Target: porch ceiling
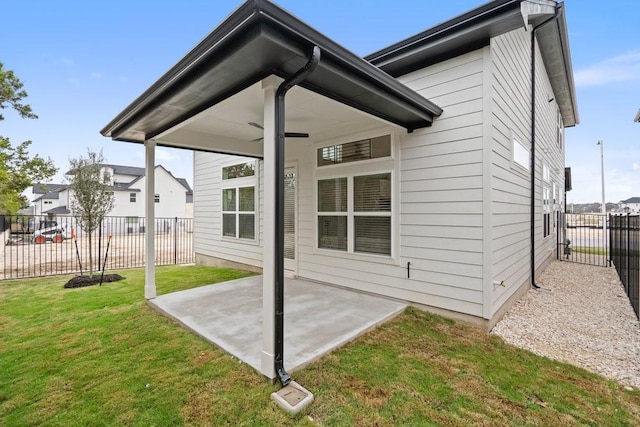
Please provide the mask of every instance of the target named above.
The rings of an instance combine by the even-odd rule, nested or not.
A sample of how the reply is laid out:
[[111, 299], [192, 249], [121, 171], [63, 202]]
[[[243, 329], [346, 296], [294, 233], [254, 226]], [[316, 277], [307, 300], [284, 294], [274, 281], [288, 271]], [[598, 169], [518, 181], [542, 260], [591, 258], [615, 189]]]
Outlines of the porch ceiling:
[[[265, 0], [248, 0], [169, 71], [101, 130], [102, 134], [115, 140], [137, 142], [169, 136], [167, 131], [172, 130], [174, 141], [186, 141], [187, 133], [194, 132], [194, 148], [198, 148], [198, 136], [208, 136], [210, 146], [212, 131], [227, 139], [218, 147], [212, 147], [214, 151], [226, 152], [230, 145], [238, 145], [241, 151], [250, 151], [247, 140], [259, 137], [259, 130], [245, 129], [243, 124], [228, 120], [230, 115], [242, 114], [258, 116], [252, 120], [260, 124], [262, 116], [262, 95], [256, 96], [256, 83], [271, 75], [282, 77], [290, 76], [306, 64], [313, 46], [319, 46], [322, 54], [319, 67], [299, 85], [322, 97], [305, 95], [295, 108], [287, 108], [287, 115], [303, 114], [316, 117], [315, 105], [324, 97], [337, 101], [329, 108], [324, 108], [326, 114], [336, 111], [345, 112], [335, 107], [339, 103], [410, 130], [430, 126], [434, 118], [443, 112], [440, 108], [368, 62], [345, 49], [273, 4]], [[176, 127], [207, 110], [205, 114], [213, 122], [210, 126], [205, 119], [191, 126]], [[312, 133], [311, 120], [301, 123], [306, 129], [293, 129], [293, 122], [287, 131], [302, 131]], [[158, 141], [169, 145], [171, 140]]]
[[[159, 145], [218, 152], [261, 158], [263, 154], [263, 131], [248, 124], [251, 122], [263, 125], [263, 92], [259, 82], [187, 120], [154, 138]], [[358, 131], [364, 131], [385, 126], [386, 122], [323, 96], [299, 87], [295, 87], [287, 94], [285, 127], [287, 132], [298, 132], [310, 134], [308, 141], [324, 140]], [[291, 143], [295, 143], [296, 139], [290, 139]]]

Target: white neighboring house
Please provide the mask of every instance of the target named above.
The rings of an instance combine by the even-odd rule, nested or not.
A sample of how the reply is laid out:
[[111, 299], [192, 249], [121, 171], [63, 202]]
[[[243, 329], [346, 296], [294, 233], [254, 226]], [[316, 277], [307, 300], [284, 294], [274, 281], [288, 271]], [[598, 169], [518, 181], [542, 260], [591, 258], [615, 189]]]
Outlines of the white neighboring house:
[[[145, 216], [144, 202], [145, 198], [145, 168], [117, 165], [103, 165], [101, 176], [110, 176], [110, 188], [114, 193], [115, 200], [113, 210], [107, 215], [114, 217], [127, 217], [133, 223]], [[155, 170], [155, 199], [156, 218], [193, 218], [193, 192], [186, 179], [175, 177], [161, 165], [156, 165]], [[37, 195], [33, 202], [35, 215], [70, 215], [70, 202], [73, 193], [66, 184], [35, 184], [32, 192]]]
[[640, 197], [633, 197], [626, 200], [619, 201], [619, 211], [622, 213], [636, 213], [634, 214], [640, 213]]

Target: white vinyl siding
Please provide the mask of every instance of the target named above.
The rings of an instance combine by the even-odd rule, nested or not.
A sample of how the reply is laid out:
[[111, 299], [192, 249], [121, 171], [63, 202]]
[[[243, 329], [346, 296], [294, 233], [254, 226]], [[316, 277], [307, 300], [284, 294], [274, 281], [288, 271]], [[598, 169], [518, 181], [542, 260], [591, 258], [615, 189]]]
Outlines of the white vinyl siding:
[[[262, 187], [258, 184], [261, 171], [259, 163], [253, 159], [210, 153], [194, 152], [194, 253], [224, 259], [257, 267], [262, 267], [262, 249], [258, 244], [261, 240], [261, 225]], [[257, 196], [255, 200], [256, 216], [254, 220], [258, 222], [255, 229], [256, 234], [254, 239], [240, 239], [223, 237], [222, 195], [222, 187], [231, 188], [225, 183], [232, 180], [225, 180], [224, 186], [221, 172], [223, 167], [239, 164], [245, 161], [254, 161], [258, 164], [257, 171], [258, 175], [255, 180]], [[254, 178], [239, 178], [239, 180], [252, 179]], [[243, 183], [233, 187], [242, 187]], [[253, 180], [251, 185], [255, 185]]]
[[[512, 138], [516, 138], [529, 153], [531, 149], [531, 84], [530, 33], [522, 28], [491, 39], [491, 53], [492, 83], [491, 92], [492, 100], [491, 107], [492, 187], [491, 193], [492, 207], [492, 280], [505, 283], [505, 287], [493, 287], [491, 316], [530, 278], [530, 199], [531, 171], [513, 167]], [[536, 49], [536, 129], [535, 201], [536, 270], [540, 268], [554, 255], [555, 237], [544, 239], [543, 190], [551, 192], [554, 184], [564, 189], [564, 149], [558, 141], [557, 105], [553, 99], [553, 93], [538, 49]], [[553, 213], [548, 216], [550, 233], [553, 233]], [[542, 177], [548, 173], [548, 180]]]
[[483, 253], [483, 205], [482, 200], [483, 180], [483, 50], [478, 50], [401, 77], [402, 82], [444, 109], [442, 116], [435, 120], [432, 127], [402, 136], [400, 154], [400, 251], [402, 268], [410, 261], [411, 277], [406, 286], [422, 293], [420, 303], [482, 317], [483, 291], [482, 273]]

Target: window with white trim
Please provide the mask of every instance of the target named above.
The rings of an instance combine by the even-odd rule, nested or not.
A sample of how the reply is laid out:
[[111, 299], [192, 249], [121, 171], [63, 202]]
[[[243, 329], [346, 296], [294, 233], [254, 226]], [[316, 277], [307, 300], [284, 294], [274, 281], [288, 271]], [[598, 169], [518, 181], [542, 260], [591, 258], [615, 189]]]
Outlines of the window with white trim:
[[546, 238], [550, 233], [551, 225], [550, 221], [551, 217], [550, 194], [550, 189], [545, 185], [543, 188], [543, 238]]
[[133, 193], [130, 193], [130, 201], [131, 203], [135, 203], [136, 201], [137, 196], [135, 192], [131, 192]]
[[513, 159], [512, 157], [513, 163], [518, 165], [524, 169], [528, 171], [530, 170], [530, 153], [528, 149], [514, 137], [512, 140], [512, 151]]
[[159, 193], [155, 193], [154, 197], [154, 201], [155, 203], [159, 203], [160, 201], [160, 195]]
[[253, 161], [222, 167], [222, 236], [229, 238], [255, 240], [256, 232], [256, 219], [255, 161]]
[[[330, 249], [353, 253], [384, 255], [392, 256], [392, 169], [390, 134], [386, 136], [326, 147], [318, 149], [318, 168], [331, 164], [335, 165], [333, 171], [337, 176], [317, 179], [317, 247], [321, 249]], [[365, 173], [359, 165], [370, 159], [378, 159], [385, 157], [390, 158], [388, 163], [382, 162], [380, 172]], [[343, 166], [339, 163], [350, 163]]]
[[558, 146], [561, 150], [563, 149], [564, 141], [564, 129], [562, 117], [560, 110], [558, 110], [557, 115], [557, 140]]

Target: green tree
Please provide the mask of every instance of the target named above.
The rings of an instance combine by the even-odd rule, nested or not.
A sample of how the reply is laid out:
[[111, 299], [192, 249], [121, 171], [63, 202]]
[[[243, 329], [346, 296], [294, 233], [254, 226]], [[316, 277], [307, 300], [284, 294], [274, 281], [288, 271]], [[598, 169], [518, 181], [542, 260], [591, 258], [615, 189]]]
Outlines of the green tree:
[[114, 193], [109, 188], [109, 182], [110, 176], [102, 172], [106, 161], [101, 150], [98, 154], [88, 148], [86, 158], [82, 156], [70, 159], [70, 170], [67, 174], [69, 178], [70, 188], [73, 194], [70, 201], [70, 209], [78, 224], [88, 235], [89, 259], [89, 273], [93, 276], [92, 234], [101, 224], [105, 216], [114, 208]]
[[[0, 214], [13, 214], [19, 209], [27, 204], [27, 200], [21, 193], [35, 182], [46, 181], [56, 174], [57, 169], [49, 158], [45, 159], [37, 155], [31, 157], [28, 151], [31, 141], [25, 141], [14, 147], [8, 138], [0, 135]], [[7, 108], [12, 108], [23, 118], [36, 119], [37, 117], [32, 111], [30, 106], [21, 102], [28, 95], [23, 88], [23, 84], [11, 70], [5, 70], [0, 61], [0, 112]], [[4, 120], [4, 116], [0, 113], [0, 121]]]

